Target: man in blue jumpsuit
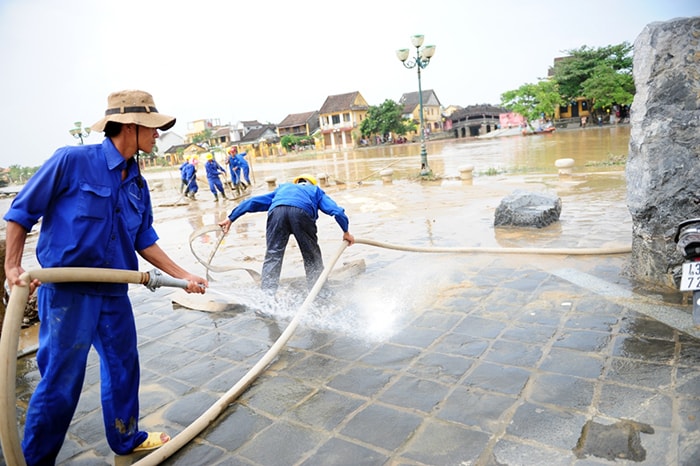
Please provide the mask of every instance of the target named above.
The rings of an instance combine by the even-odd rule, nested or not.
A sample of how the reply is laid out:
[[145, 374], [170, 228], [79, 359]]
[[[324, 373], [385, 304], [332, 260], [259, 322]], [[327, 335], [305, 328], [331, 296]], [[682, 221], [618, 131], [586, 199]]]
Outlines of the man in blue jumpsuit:
[[219, 176], [220, 173], [227, 174], [221, 165], [214, 159], [213, 154], [207, 152], [205, 166], [206, 174], [210, 189], [214, 196], [214, 201], [218, 203], [218, 193], [220, 193], [225, 200], [226, 198], [224, 188]]
[[238, 163], [236, 159], [237, 149], [233, 146], [228, 152], [228, 158], [226, 163], [229, 167], [230, 174], [231, 178], [232, 188], [239, 184], [239, 176]]
[[184, 193], [184, 195], [188, 195], [188, 191], [187, 187], [189, 183], [189, 179], [186, 178], [185, 173], [186, 168], [187, 170], [187, 166], [189, 163], [189, 156], [187, 156], [184, 161], [182, 165], [179, 168], [181, 176], [181, 178], [180, 193]]
[[183, 182], [187, 183], [185, 190], [185, 195], [191, 199], [195, 199], [195, 196], [198, 191], [198, 185], [196, 175], [197, 172], [196, 167], [197, 163], [197, 159], [194, 155], [181, 169], [182, 170]]
[[[42, 218], [36, 253], [41, 267], [87, 267], [138, 270], [137, 254], [167, 274], [188, 281], [187, 293], [204, 293], [208, 281], [181, 268], [157, 244], [158, 237], [153, 227], [152, 207], [148, 185], [140, 172], [135, 155], [140, 151], [150, 153], [160, 130], [169, 129], [175, 122], [175, 118], [158, 113], [151, 95], [142, 91], [122, 91], [109, 95], [106, 116], [92, 126], [93, 131], [104, 131], [106, 137], [101, 144], [61, 147], [43, 165], [15, 198], [4, 218], [7, 222], [5, 271], [9, 286], [22, 285], [22, 259], [27, 233]], [[28, 465], [53, 465], [62, 446], [81, 393], [89, 349], [94, 346], [100, 357], [102, 411], [106, 436], [111, 449], [118, 455], [157, 448], [169, 440], [167, 433], [139, 431], [139, 367], [136, 329], [127, 284], [78, 282], [41, 284], [36, 278], [29, 285], [32, 292], [38, 285], [39, 345], [36, 358], [41, 378], [28, 406], [22, 448]]]
[[247, 154], [247, 152], [238, 153], [237, 147], [232, 147], [229, 151], [229, 157], [227, 161], [231, 172], [231, 176], [234, 186], [239, 184], [245, 191], [251, 183], [249, 177], [250, 169], [249, 163], [244, 158]]
[[235, 160], [234, 164], [238, 167], [238, 176], [241, 183], [245, 190], [251, 184], [249, 175], [250, 167], [248, 161], [244, 158], [248, 153], [244, 151], [245, 152], [236, 153], [234, 157]]
[[262, 288], [271, 295], [278, 289], [284, 254], [290, 235], [294, 235], [302, 255], [308, 287], [312, 287], [323, 270], [323, 260], [317, 237], [317, 220], [319, 211], [334, 217], [343, 232], [343, 239], [352, 245], [355, 239], [349, 232], [349, 220], [343, 209], [322, 190], [313, 175], [303, 174], [294, 179], [293, 183], [284, 183], [272, 192], [250, 198], [240, 203], [230, 214], [227, 219], [219, 223], [225, 235], [230, 229], [231, 224], [245, 213], [267, 211], [266, 236], [266, 252], [262, 270]]

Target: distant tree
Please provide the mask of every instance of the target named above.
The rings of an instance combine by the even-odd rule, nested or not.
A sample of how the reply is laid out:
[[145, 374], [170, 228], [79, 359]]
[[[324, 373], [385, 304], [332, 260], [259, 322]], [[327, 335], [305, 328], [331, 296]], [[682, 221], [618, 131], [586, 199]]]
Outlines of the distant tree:
[[195, 144], [204, 143], [202, 142], [207, 142], [211, 139], [212, 135], [212, 130], [208, 128], [203, 131], [192, 136], [192, 142]]
[[620, 73], [605, 65], [600, 65], [596, 70], [593, 75], [582, 84], [582, 95], [593, 101], [593, 109], [599, 109], [610, 108], [613, 104], [626, 105], [630, 105], [634, 98], [635, 88], [632, 74]]
[[280, 140], [280, 145], [288, 151], [297, 150], [300, 148], [303, 149], [307, 149], [310, 147], [315, 147], [315, 141], [313, 136], [305, 136], [287, 135], [283, 135]]
[[36, 171], [40, 168], [39, 166], [33, 167], [25, 167], [18, 165], [10, 165], [8, 176], [10, 183], [17, 184], [22, 184], [27, 182]]
[[510, 111], [522, 115], [527, 121], [529, 126], [532, 127], [532, 122], [538, 119], [543, 115], [548, 118], [552, 118], [555, 110], [563, 101], [558, 91], [556, 83], [550, 80], [541, 80], [535, 84], [530, 83], [522, 85], [517, 89], [504, 92], [501, 96], [501, 105]]
[[403, 106], [390, 99], [386, 99], [383, 103], [378, 106], [370, 106], [368, 110], [367, 117], [360, 123], [360, 131], [365, 138], [372, 135], [383, 135], [391, 133], [402, 136], [416, 128], [415, 123], [411, 120], [402, 118], [402, 114]]
[[623, 105], [632, 103], [635, 90], [632, 74], [633, 59], [632, 54], [633, 47], [627, 41], [620, 44], [597, 48], [591, 48], [584, 46], [578, 49], [567, 50], [567, 57], [555, 63], [552, 70], [552, 78], [558, 85], [559, 92], [566, 101], [580, 97], [584, 97], [593, 101], [593, 107], [599, 109], [608, 107], [614, 103]]
[[297, 142], [297, 138], [295, 136], [291, 135], [283, 135], [280, 140], [280, 144], [285, 150], [289, 151], [293, 150], [293, 149]]

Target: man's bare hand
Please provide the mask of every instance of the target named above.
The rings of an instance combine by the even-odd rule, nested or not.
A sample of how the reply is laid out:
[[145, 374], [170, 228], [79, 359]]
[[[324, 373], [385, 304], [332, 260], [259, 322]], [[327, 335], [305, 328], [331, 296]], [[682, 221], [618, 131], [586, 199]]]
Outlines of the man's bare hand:
[[227, 234], [231, 227], [232, 223], [230, 219], [227, 218], [223, 221], [218, 223], [219, 226], [221, 227], [224, 234]]
[[208, 281], [201, 277], [194, 275], [190, 275], [184, 278], [188, 281], [188, 287], [184, 290], [188, 293], [192, 293], [205, 294], [206, 290], [208, 286]]
[[41, 282], [37, 279], [32, 279], [28, 285], [21, 277], [26, 271], [20, 266], [10, 267], [5, 269], [6, 278], [11, 292], [12, 288], [16, 285], [21, 286], [29, 286], [29, 293], [30, 297], [33, 294], [37, 287], [41, 285]]

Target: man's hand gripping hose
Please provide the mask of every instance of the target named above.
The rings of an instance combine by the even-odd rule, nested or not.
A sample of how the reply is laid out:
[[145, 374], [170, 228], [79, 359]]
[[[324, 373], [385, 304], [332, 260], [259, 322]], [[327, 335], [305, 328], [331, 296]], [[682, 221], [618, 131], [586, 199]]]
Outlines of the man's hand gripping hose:
[[156, 289], [163, 286], [168, 287], [187, 289], [188, 285], [187, 280], [181, 279], [177, 279], [165, 274], [159, 270], [154, 268], [154, 269], [146, 273], [148, 277], [148, 281], [144, 284], [150, 291], [155, 292]]
[[24, 311], [29, 295], [29, 285], [34, 278], [43, 283], [77, 282], [127, 283], [143, 284], [152, 291], [161, 286], [187, 288], [188, 281], [170, 277], [155, 269], [149, 273], [129, 270], [94, 268], [68, 268], [46, 268], [24, 272], [21, 277], [23, 284], [13, 286], [5, 313], [0, 340], [0, 442], [6, 463], [13, 466], [22, 466], [26, 465], [21, 448], [16, 422], [16, 398], [15, 391], [16, 369], [16, 358], [19, 336]]

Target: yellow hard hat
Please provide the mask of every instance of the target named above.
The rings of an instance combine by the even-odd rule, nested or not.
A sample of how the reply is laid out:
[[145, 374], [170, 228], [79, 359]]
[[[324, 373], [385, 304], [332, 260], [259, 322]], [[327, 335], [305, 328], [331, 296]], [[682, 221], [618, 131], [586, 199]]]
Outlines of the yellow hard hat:
[[318, 184], [317, 179], [313, 176], [309, 174], [302, 174], [294, 178], [293, 183], [296, 184], [300, 182], [298, 181], [305, 180], [317, 186]]
[[213, 154], [209, 153], [206, 153], [205, 156], [207, 160], [212, 160], [213, 158]]

